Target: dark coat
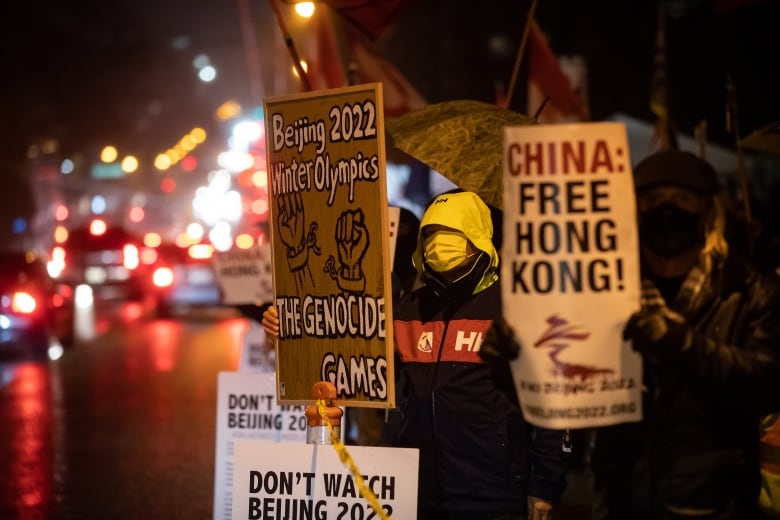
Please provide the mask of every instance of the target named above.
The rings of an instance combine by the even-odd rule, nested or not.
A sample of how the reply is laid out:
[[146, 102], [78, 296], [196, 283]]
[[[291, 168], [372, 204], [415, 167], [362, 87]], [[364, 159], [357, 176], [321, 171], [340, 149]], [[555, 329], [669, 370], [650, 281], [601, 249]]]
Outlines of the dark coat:
[[737, 259], [731, 258], [724, 265], [717, 267], [688, 301], [676, 303], [670, 307], [684, 316], [694, 331], [692, 347], [659, 365], [646, 358], [644, 368], [644, 418], [642, 422], [602, 428], [596, 430], [592, 460], [596, 499], [594, 519], [687, 518], [671, 514], [672, 510], [697, 509], [718, 512], [705, 518], [753, 519], [758, 517], [756, 506], [760, 483], [757, 460], [758, 425], [760, 415], [780, 408], [780, 278], [772, 274], [761, 275]]
[[495, 283], [461, 305], [450, 308], [427, 286], [406, 295], [394, 310], [394, 336], [401, 365], [403, 396], [401, 421], [395, 445], [420, 448], [419, 494], [421, 507], [421, 519], [434, 517], [431, 512], [461, 513], [474, 512], [467, 518], [484, 518], [487, 512], [522, 514], [526, 508], [526, 498], [528, 494], [553, 502], [558, 502], [565, 487], [566, 454], [562, 452], [563, 432], [535, 428], [525, 422], [519, 408], [509, 370], [501, 371], [479, 358], [479, 347], [494, 318], [501, 315], [499, 283]]

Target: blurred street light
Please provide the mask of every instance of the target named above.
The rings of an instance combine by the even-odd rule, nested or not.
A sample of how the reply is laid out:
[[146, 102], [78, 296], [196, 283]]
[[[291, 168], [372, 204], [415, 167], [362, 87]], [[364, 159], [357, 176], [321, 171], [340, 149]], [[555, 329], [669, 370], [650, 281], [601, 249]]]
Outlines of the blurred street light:
[[100, 156], [102, 162], [109, 163], [114, 161], [117, 159], [118, 155], [117, 149], [113, 146], [104, 146]]

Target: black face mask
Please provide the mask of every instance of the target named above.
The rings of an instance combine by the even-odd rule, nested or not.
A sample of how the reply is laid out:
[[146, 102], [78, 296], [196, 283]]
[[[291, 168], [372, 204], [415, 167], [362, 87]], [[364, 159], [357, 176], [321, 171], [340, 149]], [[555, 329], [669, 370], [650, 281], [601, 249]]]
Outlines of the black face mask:
[[703, 245], [704, 237], [704, 232], [699, 214], [689, 212], [668, 203], [659, 206], [640, 215], [639, 224], [640, 239], [641, 243], [660, 256], [668, 258], [676, 256], [694, 247]]
[[471, 268], [460, 278], [455, 281], [448, 281], [439, 273], [432, 269], [425, 262], [424, 267], [424, 277], [427, 282], [432, 284], [436, 292], [440, 297], [457, 302], [463, 301], [469, 298], [481, 280], [485, 272], [490, 265], [490, 256], [483, 251], [480, 251]]

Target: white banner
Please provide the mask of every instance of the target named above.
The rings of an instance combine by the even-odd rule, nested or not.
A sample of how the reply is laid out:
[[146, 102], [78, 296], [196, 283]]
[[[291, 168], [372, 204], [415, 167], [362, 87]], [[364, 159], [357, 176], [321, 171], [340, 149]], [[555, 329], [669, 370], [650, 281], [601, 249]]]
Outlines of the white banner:
[[[261, 441], [237, 440], [235, 444], [235, 462], [233, 494], [233, 519], [272, 519], [363, 520], [380, 518], [365, 498], [360, 495], [358, 484], [349, 470], [339, 459], [339, 455], [331, 445], [284, 443], [277, 444]], [[416, 513], [419, 451], [415, 449], [349, 446], [348, 451], [358, 468], [366, 486], [373, 492], [380, 506], [388, 517], [401, 520], [416, 520]]]
[[620, 123], [587, 123], [505, 128], [504, 150], [504, 226], [501, 268], [503, 313], [520, 338], [521, 354], [511, 365], [525, 420], [539, 426], [553, 428], [584, 428], [641, 420], [641, 359], [622, 338], [622, 330], [630, 315], [639, 308], [640, 282], [635, 204], [632, 173], [625, 127]]
[[281, 406], [277, 405], [275, 372], [262, 373], [222, 371], [218, 376], [218, 395], [216, 425], [216, 446], [213, 520], [229, 520], [232, 516], [232, 497], [234, 454], [234, 444], [237, 439], [261, 439], [271, 441], [293, 441], [302, 444], [306, 443], [307, 423], [304, 413], [305, 406]]
[[270, 244], [245, 250], [236, 249], [225, 252], [215, 252], [213, 259], [216, 274], [223, 293], [223, 304], [229, 305], [252, 304], [256, 305], [273, 301], [273, 286]]

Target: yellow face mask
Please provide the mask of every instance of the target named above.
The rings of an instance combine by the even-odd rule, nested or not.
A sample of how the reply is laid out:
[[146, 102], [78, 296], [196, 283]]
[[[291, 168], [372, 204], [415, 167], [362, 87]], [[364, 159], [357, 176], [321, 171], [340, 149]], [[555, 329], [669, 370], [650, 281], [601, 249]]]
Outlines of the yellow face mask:
[[478, 253], [476, 250], [469, 255], [468, 240], [465, 235], [457, 231], [452, 231], [440, 230], [425, 239], [423, 243], [424, 257], [430, 268], [437, 272], [446, 272], [460, 265], [468, 258]]

